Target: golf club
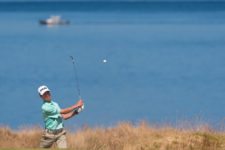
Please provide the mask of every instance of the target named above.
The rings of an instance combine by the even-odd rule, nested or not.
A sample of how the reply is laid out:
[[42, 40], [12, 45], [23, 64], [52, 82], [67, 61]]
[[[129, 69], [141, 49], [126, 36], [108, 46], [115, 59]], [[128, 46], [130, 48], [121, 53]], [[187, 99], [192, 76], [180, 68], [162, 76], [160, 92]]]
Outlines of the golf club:
[[74, 78], [76, 82], [75, 85], [76, 83], [76, 87], [78, 94], [78, 98], [81, 99], [81, 95], [79, 82], [78, 73], [76, 65], [75, 60], [73, 56], [70, 56], [71, 60], [72, 60], [74, 73]]

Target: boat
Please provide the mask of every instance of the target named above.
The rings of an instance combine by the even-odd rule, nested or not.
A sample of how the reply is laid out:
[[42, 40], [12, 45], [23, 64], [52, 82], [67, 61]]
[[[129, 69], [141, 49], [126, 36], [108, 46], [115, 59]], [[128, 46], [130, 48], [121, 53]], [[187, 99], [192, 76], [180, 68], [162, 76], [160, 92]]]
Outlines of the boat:
[[49, 18], [41, 20], [38, 22], [42, 25], [67, 25], [71, 23], [67, 20], [60, 19], [62, 18], [59, 16], [50, 16]]

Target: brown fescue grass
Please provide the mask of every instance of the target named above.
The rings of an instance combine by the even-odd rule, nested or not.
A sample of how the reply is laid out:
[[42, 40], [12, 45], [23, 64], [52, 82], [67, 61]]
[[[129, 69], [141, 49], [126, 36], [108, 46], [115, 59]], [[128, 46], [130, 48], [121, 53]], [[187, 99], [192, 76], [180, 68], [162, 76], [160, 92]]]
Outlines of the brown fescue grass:
[[[109, 128], [91, 128], [85, 127], [74, 132], [67, 131], [67, 139], [70, 149], [83, 150], [225, 150], [225, 132], [223, 131], [218, 132], [211, 129], [207, 127], [199, 127], [194, 129], [190, 129], [173, 128], [168, 126], [160, 127], [151, 126], [144, 122], [137, 125], [133, 125], [130, 123], [119, 123], [117, 126]], [[18, 148], [22, 149], [27, 148], [38, 148], [40, 139], [43, 131], [39, 128], [28, 128], [22, 129], [18, 131], [13, 131], [5, 126], [0, 129], [0, 148]]]

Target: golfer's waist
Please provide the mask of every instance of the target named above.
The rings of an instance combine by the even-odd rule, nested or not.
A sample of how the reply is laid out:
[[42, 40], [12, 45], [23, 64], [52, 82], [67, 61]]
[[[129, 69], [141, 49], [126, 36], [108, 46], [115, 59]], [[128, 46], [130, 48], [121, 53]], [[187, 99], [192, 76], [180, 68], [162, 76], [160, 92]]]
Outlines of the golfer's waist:
[[56, 134], [60, 133], [65, 129], [61, 128], [59, 129], [45, 129], [45, 131], [52, 134]]

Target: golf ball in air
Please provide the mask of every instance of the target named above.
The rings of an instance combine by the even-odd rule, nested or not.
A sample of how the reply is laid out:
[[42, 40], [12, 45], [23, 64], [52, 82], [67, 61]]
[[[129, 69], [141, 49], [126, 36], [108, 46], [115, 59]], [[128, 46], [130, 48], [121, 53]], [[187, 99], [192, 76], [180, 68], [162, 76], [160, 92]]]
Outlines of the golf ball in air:
[[103, 63], [107, 63], [107, 60], [105, 59], [103, 59]]

